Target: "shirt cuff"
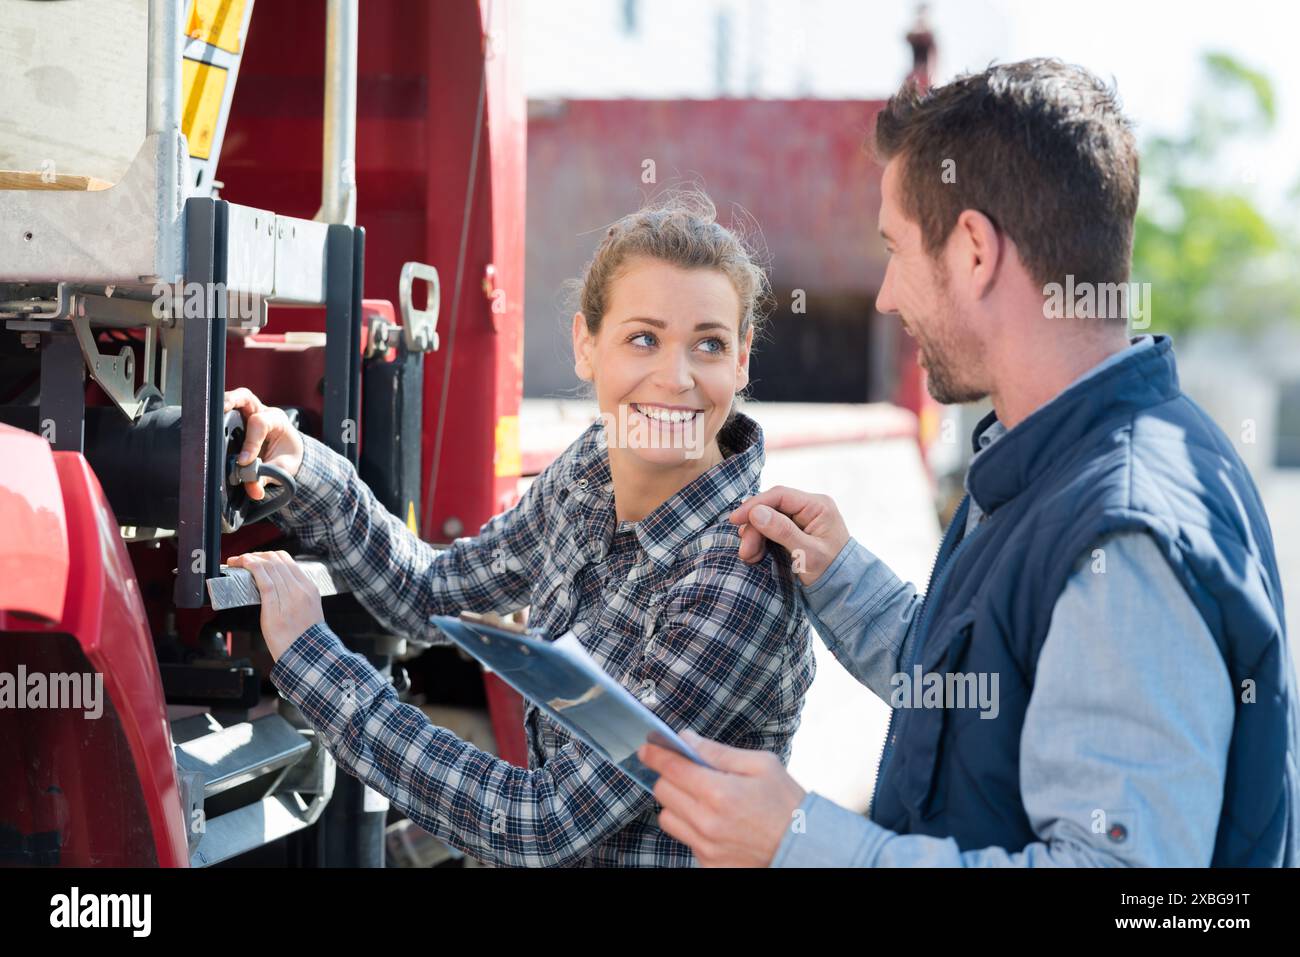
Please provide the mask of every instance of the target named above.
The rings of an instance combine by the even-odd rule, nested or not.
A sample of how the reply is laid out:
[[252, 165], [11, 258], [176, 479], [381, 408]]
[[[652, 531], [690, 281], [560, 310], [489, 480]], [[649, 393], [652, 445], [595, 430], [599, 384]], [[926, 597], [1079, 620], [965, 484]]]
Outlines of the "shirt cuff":
[[800, 582], [800, 588], [807, 597], [820, 592], [833, 577], [837, 575], [839, 571], [848, 559], [855, 547], [861, 548], [854, 538], [850, 537], [831, 563], [811, 585], [805, 585]]
[[293, 499], [281, 509], [271, 515], [270, 519], [285, 530], [290, 530], [302, 523], [318, 522], [334, 511], [354, 472], [350, 462], [318, 440], [304, 434], [302, 438], [304, 449], [302, 462], [295, 477], [297, 489]]
[[808, 792], [769, 866], [776, 867], [873, 867], [881, 848], [894, 834], [871, 821], [865, 816], [849, 810], [814, 792]]
[[322, 622], [311, 626], [293, 642], [272, 667], [269, 678], [282, 695], [299, 709], [313, 727], [329, 742], [341, 741], [357, 711], [366, 712], [377, 697], [391, 690], [391, 685], [364, 657], [348, 651], [328, 626]]
[[864, 546], [851, 537], [826, 571], [810, 586], [800, 585], [805, 607], [827, 630], [818, 629], [820, 635], [848, 636], [868, 613], [874, 610], [881, 595], [900, 582], [891, 569]]

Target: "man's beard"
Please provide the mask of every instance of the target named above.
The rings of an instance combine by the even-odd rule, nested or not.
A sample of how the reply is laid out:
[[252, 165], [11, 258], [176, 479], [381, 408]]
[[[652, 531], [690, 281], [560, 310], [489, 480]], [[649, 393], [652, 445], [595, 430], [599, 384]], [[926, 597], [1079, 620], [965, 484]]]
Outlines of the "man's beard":
[[927, 389], [934, 400], [941, 404], [958, 404], [979, 401], [987, 396], [987, 392], [963, 383], [955, 373], [944, 351], [932, 345], [921, 341], [918, 336], [918, 347], [925, 359], [924, 368], [927, 374]]
[[[918, 329], [914, 332], [918, 350], [925, 361], [924, 368], [927, 373], [927, 389], [936, 402], [943, 404], [958, 404], [983, 400], [988, 392], [969, 384], [969, 378], [961, 376], [956, 369], [959, 361], [969, 377], [975, 366], [982, 362], [982, 348], [974, 336], [959, 334], [957, 307], [951, 298], [946, 275], [940, 266], [936, 273], [940, 294], [936, 314], [945, 316], [944, 325], [934, 330], [934, 323], [928, 324], [926, 333]], [[953, 356], [959, 357], [955, 363]]]

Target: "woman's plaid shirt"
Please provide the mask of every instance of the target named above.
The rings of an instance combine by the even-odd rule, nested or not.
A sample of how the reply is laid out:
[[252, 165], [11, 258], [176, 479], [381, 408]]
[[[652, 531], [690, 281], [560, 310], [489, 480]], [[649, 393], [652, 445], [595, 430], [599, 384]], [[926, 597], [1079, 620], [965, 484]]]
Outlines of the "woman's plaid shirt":
[[[765, 454], [759, 425], [738, 412], [718, 436], [729, 455], [636, 524], [616, 521], [603, 425], [597, 421], [534, 481], [516, 506], [440, 552], [420, 540], [376, 500], [346, 460], [308, 437], [295, 500], [273, 519], [328, 561], [364, 605], [393, 632], [437, 643], [447, 641], [427, 623], [431, 615], [469, 611], [507, 614], [528, 605], [531, 622], [555, 637], [571, 629], [598, 663], [675, 729], [689, 729], [735, 747], [772, 751], [785, 763], [814, 668], [809, 632], [787, 560], [777, 549], [753, 566], [738, 559], [739, 534], [726, 515], [757, 488]], [[691, 851], [657, 827], [657, 804], [633, 781], [528, 703], [525, 714], [530, 767], [522, 769], [464, 742], [405, 703], [363, 657], [350, 653], [322, 623], [298, 637], [270, 671], [273, 684], [307, 716], [339, 763], [387, 797], [421, 827], [481, 861], [504, 865], [692, 865]]]

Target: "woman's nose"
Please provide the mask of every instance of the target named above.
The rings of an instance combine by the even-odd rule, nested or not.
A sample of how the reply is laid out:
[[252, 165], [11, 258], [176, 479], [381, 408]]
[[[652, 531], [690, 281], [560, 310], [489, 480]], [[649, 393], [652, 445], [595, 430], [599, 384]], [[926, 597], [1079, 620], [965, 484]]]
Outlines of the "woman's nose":
[[673, 350], [664, 350], [661, 354], [655, 370], [655, 376], [664, 387], [677, 392], [687, 391], [694, 386], [694, 377], [689, 357], [686, 353]]

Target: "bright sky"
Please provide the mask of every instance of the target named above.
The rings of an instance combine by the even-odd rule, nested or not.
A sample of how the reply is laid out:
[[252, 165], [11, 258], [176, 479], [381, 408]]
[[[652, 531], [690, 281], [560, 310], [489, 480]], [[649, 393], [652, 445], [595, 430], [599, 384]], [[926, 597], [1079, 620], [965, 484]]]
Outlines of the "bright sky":
[[[916, 5], [908, 0], [635, 0], [636, 33], [624, 33], [625, 0], [526, 0], [526, 83], [529, 96], [642, 97], [717, 96], [718, 18], [728, 19], [732, 36], [725, 89], [736, 96], [880, 97], [895, 88], [911, 63], [903, 35], [915, 19]], [[1255, 0], [1086, 0], [930, 0], [930, 17], [939, 45], [939, 80], [990, 63], [1047, 55], [1076, 62], [1117, 83], [1127, 112], [1137, 125], [1139, 140], [1151, 132], [1181, 132], [1193, 102], [1203, 91], [1198, 65], [1203, 51], [1224, 51], [1271, 77], [1278, 102], [1278, 131], [1268, 141], [1244, 146], [1228, 158], [1223, 176], [1253, 184], [1268, 206], [1300, 177], [1300, 6]]]

